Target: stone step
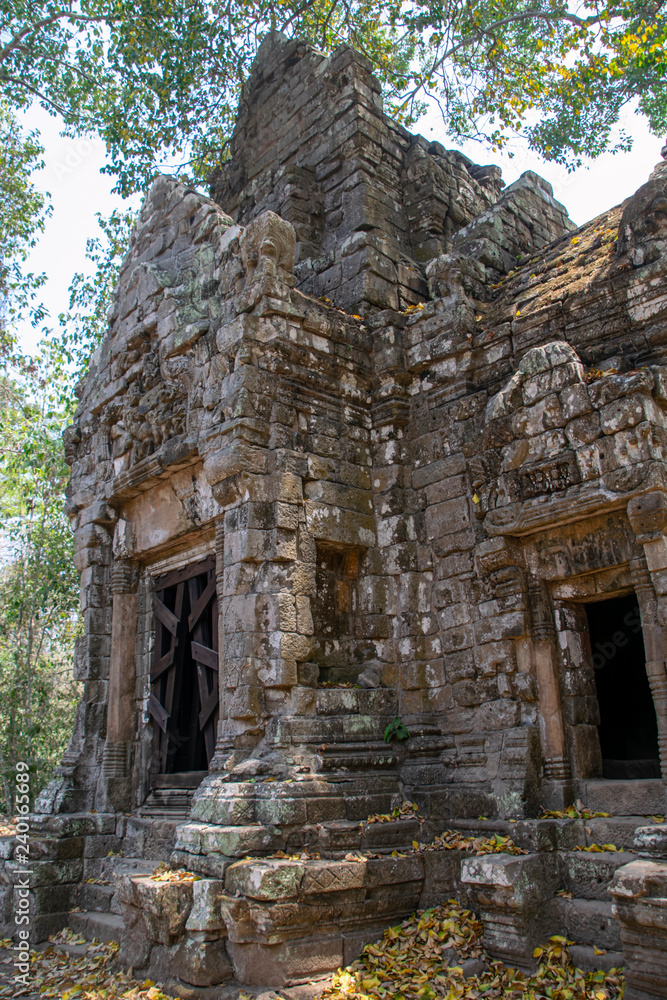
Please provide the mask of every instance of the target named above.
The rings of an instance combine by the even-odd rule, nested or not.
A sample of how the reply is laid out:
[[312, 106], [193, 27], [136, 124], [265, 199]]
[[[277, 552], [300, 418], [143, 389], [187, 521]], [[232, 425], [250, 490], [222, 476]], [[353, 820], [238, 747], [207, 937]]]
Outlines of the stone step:
[[635, 847], [635, 836], [638, 828], [653, 825], [652, 818], [640, 815], [613, 815], [609, 817], [599, 817], [584, 821], [587, 845], [610, 843], [621, 849], [634, 853]]
[[622, 944], [620, 934], [620, 925], [613, 915], [611, 901], [607, 902], [587, 899], [556, 897], [553, 902], [553, 914], [560, 933], [579, 944], [622, 952]]
[[453, 818], [440, 821], [444, 826], [475, 836], [488, 836], [494, 833], [511, 836], [515, 843], [531, 852], [546, 850], [571, 850], [575, 847], [611, 843], [621, 850], [634, 853], [634, 839], [637, 828], [653, 824], [652, 819], [642, 816], [612, 816], [587, 819], [554, 818], [517, 820]]
[[385, 729], [391, 720], [389, 716], [382, 717], [357, 714], [338, 714], [340, 715], [294, 716], [285, 716], [276, 720], [273, 739], [276, 744], [309, 744], [313, 745], [330, 743], [341, 744], [382, 740]]
[[125, 874], [151, 874], [159, 865], [161, 861], [154, 859], [147, 859], [138, 857], [118, 855], [113, 855], [104, 859], [101, 877], [106, 880], [113, 886], [113, 878], [116, 873]]
[[183, 821], [183, 817], [158, 815], [152, 816], [143, 816], [135, 814], [127, 818], [125, 845], [130, 855], [138, 858], [151, 859], [153, 866], [168, 856], [172, 847], [176, 828]]
[[176, 772], [169, 774], [158, 774], [153, 777], [153, 787], [156, 789], [187, 789], [192, 791], [196, 790], [207, 775], [208, 771], [190, 771], [186, 772]]
[[82, 910], [87, 911], [106, 912], [110, 912], [111, 908], [111, 902], [116, 888], [112, 884], [106, 885], [94, 883], [83, 883], [80, 888], [79, 895], [79, 904]]
[[584, 971], [602, 970], [607, 972], [615, 968], [621, 968], [625, 965], [623, 953], [607, 949], [604, 954], [596, 954], [594, 946], [589, 946], [576, 944], [569, 947], [569, 951], [574, 964], [578, 968]]
[[384, 823], [379, 822], [367, 824], [348, 821], [336, 821], [322, 824], [319, 830], [318, 848], [328, 856], [336, 858], [352, 851], [368, 851], [382, 853], [394, 851], [412, 851], [412, 841], [420, 840], [420, 825], [417, 819], [402, 819]]
[[395, 716], [398, 710], [398, 699], [395, 691], [381, 688], [373, 689], [358, 689], [329, 687], [316, 689], [316, 709], [318, 715], [342, 715]]
[[619, 780], [595, 779], [581, 782], [579, 796], [587, 808], [592, 811], [605, 811], [618, 816], [649, 816], [655, 814], [664, 814], [666, 807], [665, 783], [660, 779]]
[[124, 922], [121, 916], [115, 914], [86, 911], [71, 912], [68, 925], [76, 932], [80, 934], [88, 940], [111, 941], [118, 941], [124, 928]]
[[637, 856], [630, 852], [617, 852], [591, 853], [583, 852], [564, 852], [560, 854], [561, 883], [564, 889], [572, 893], [577, 898], [609, 902], [610, 898], [608, 889], [615, 872], [618, 868], [635, 860]]
[[194, 790], [161, 788], [156, 788], [149, 795], [139, 810], [139, 815], [143, 817], [152, 817], [168, 819], [185, 819], [189, 814], [191, 806]]

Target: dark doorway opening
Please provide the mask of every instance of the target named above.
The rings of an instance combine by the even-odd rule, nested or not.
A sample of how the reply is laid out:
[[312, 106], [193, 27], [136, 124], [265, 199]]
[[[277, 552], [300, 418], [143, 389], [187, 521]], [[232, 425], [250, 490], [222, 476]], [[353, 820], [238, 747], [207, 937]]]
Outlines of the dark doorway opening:
[[586, 605], [597, 695], [600, 711], [599, 735], [603, 762], [603, 777], [610, 779], [660, 778], [657, 721], [645, 664], [645, 655], [638, 602], [634, 594]]
[[161, 775], [205, 772], [214, 753], [218, 715], [218, 643], [215, 556], [207, 559], [156, 578], [153, 604], [155, 628], [155, 641], [149, 709], [153, 722], [153, 774]]

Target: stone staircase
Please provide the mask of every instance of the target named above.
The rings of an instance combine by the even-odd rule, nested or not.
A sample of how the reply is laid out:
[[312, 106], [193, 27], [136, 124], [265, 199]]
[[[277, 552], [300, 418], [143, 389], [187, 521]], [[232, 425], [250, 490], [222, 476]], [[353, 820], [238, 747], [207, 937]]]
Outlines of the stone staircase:
[[[217, 982], [265, 983], [275, 987], [297, 982], [304, 968], [312, 978], [354, 959], [365, 943], [379, 937], [386, 925], [401, 919], [414, 909], [443, 904], [455, 896], [482, 916], [487, 951], [511, 965], [528, 968], [534, 946], [557, 932], [576, 942], [570, 951], [578, 967], [607, 969], [624, 965], [619, 925], [613, 916], [608, 887], [616, 871], [636, 858], [632, 849], [635, 829], [647, 823], [643, 815], [589, 819], [453, 820], [446, 825], [470, 836], [508, 835], [528, 853], [475, 855], [462, 850], [413, 850], [411, 842], [430, 839], [418, 817], [371, 823], [339, 819], [320, 824], [321, 859], [297, 856], [243, 858], [243, 827], [230, 827], [239, 838], [235, 855], [220, 856], [218, 875], [209, 872], [197, 883], [160, 883], [148, 879], [158, 861], [118, 855], [101, 860], [98, 878], [79, 886], [79, 909], [70, 914], [69, 926], [88, 939], [124, 939], [121, 961], [162, 981], [173, 960], [187, 982], [204, 987], [207, 974]], [[186, 910], [191, 915], [166, 946], [158, 928]], [[138, 911], [145, 912], [150, 935], [138, 944], [135, 931], [123, 937], [124, 928], [134, 924]], [[620, 850], [592, 853], [574, 848], [613, 842]], [[264, 944], [267, 934], [274, 943]]]
[[111, 941], [120, 941], [125, 925], [117, 897], [117, 882], [120, 876], [149, 875], [154, 872], [159, 862], [155, 860], [117, 856], [112, 856], [104, 860], [101, 867], [99, 878], [82, 883], [79, 889], [79, 906], [69, 915], [69, 926], [76, 932], [88, 940]]
[[[647, 823], [646, 816], [611, 816], [586, 819], [563, 819], [504, 821], [462, 820], [452, 822], [452, 827], [474, 836], [495, 834], [510, 835], [516, 844], [531, 853], [514, 858], [514, 873], [508, 879], [504, 870], [493, 874], [494, 854], [484, 862], [488, 870], [488, 881], [466, 882], [465, 865], [461, 873], [462, 886], [469, 904], [480, 913], [485, 924], [486, 944], [492, 954], [526, 964], [532, 945], [529, 925], [524, 928], [525, 942], [512, 941], [510, 947], [517, 949], [514, 955], [503, 954], [503, 948], [507, 948], [508, 926], [514, 920], [510, 896], [499, 905], [499, 883], [531, 879], [535, 891], [531, 900], [524, 900], [524, 911], [536, 910], [535, 921], [541, 923], [542, 935], [560, 934], [577, 943], [571, 947], [573, 960], [583, 969], [608, 969], [624, 965], [620, 926], [613, 913], [609, 887], [617, 870], [635, 860], [637, 856], [634, 845], [635, 831]], [[489, 906], [486, 899], [495, 877], [499, 879], [495, 906]], [[618, 850], [599, 853], [578, 849], [612, 843]]]
[[[626, 850], [615, 853], [593, 854], [581, 852], [564, 852], [559, 855], [560, 880], [564, 888], [560, 891], [569, 893], [570, 897], [563, 895], [556, 896], [551, 904], [556, 930], [577, 943], [572, 948], [572, 957], [579, 966], [585, 969], [620, 967], [624, 964], [619, 924], [613, 915], [609, 886], [617, 869], [635, 859], [637, 855]], [[607, 951], [604, 955], [596, 954], [596, 949]]]
[[[623, 963], [620, 933], [607, 889], [618, 868], [634, 860], [634, 831], [648, 822], [644, 809], [661, 805], [662, 782], [590, 782], [590, 810], [608, 809], [610, 796], [624, 806], [641, 805], [641, 814], [580, 819], [475, 820], [468, 818], [423, 820], [406, 812], [390, 822], [367, 822], [370, 816], [386, 817], [399, 803], [399, 766], [431, 767], [442, 737], [426, 725], [399, 744], [384, 743], [384, 730], [398, 713], [395, 694], [385, 689], [318, 688], [313, 715], [281, 717], [267, 733], [258, 756], [230, 760], [230, 769], [207, 775], [197, 789], [200, 776], [164, 776], [138, 814], [125, 817], [94, 815], [45, 819], [35, 869], [54, 883], [61, 882], [71, 913], [49, 911], [44, 928], [69, 926], [88, 939], [123, 939], [122, 961], [161, 981], [174, 962], [184, 981], [201, 987], [236, 976], [239, 981], [279, 986], [298, 981], [302, 971], [318, 976], [354, 959], [364, 945], [414, 909], [443, 904], [454, 897], [481, 914], [488, 953], [520, 968], [531, 965], [533, 947], [557, 932], [576, 942], [572, 955], [582, 968], [610, 968]], [[471, 836], [509, 835], [527, 854], [474, 855], [464, 850], [413, 849], [413, 842], [427, 844], [447, 827]], [[165, 883], [149, 879], [159, 861], [170, 858], [172, 865], [199, 873], [200, 881]], [[619, 850], [595, 853], [575, 849], [611, 842]], [[171, 920], [174, 929], [163, 939], [161, 925]]]
[[138, 816], [151, 818], [155, 817], [179, 820], [184, 820], [189, 814], [194, 793], [206, 775], [206, 771], [155, 775], [154, 786], [144, 803], [138, 811]]

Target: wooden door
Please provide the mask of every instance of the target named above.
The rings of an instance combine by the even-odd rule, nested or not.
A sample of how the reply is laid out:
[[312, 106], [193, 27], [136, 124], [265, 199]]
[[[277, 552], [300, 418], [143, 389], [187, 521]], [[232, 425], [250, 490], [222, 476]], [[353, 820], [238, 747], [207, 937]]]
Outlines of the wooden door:
[[219, 708], [217, 604], [214, 555], [203, 560], [156, 578], [153, 603], [155, 638], [149, 707], [153, 728], [153, 772], [164, 774], [207, 769], [214, 752]]

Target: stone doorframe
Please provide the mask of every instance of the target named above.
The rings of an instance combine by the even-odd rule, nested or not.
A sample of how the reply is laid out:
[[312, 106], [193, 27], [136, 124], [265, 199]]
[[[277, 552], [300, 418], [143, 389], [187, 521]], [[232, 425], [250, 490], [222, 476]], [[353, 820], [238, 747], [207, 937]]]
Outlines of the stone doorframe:
[[[224, 531], [217, 530], [216, 543], [196, 536], [189, 545], [186, 539], [180, 539], [177, 553], [166, 556], [147, 556], [142, 560], [127, 558], [125, 554], [114, 559], [110, 573], [112, 600], [110, 664], [108, 682], [106, 739], [103, 754], [101, 793], [106, 809], [127, 812], [143, 801], [150, 789], [151, 741], [146, 739], [146, 724], [149, 720], [148, 705], [154, 631], [152, 602], [155, 578], [165, 573], [182, 568], [209, 555], [216, 554], [216, 589], [220, 595], [222, 584], [222, 559], [218, 555], [224, 545]], [[220, 604], [218, 600], [218, 646], [222, 665], [222, 630]]]
[[625, 506], [618, 503], [603, 505], [580, 520], [554, 518], [558, 510], [545, 505], [543, 517], [538, 520], [532, 511], [529, 527], [516, 520], [511, 534], [498, 532], [477, 547], [477, 560], [480, 570], [500, 582], [495, 587], [507, 586], [507, 579], [515, 579], [514, 587], [522, 592], [524, 608], [528, 613], [529, 634], [516, 639], [518, 659], [529, 665], [537, 684], [543, 767], [543, 799], [547, 808], [563, 808], [578, 795], [577, 785], [596, 770], [596, 753], [601, 763], [597, 726], [590, 723], [590, 698], [596, 698], [592, 665], [582, 633], [588, 630], [582, 622], [583, 605], [592, 599], [636, 593], [640, 610], [648, 676], [658, 723], [658, 740], [662, 775], [667, 776], [667, 538], [667, 495], [660, 490], [633, 497]]

